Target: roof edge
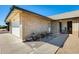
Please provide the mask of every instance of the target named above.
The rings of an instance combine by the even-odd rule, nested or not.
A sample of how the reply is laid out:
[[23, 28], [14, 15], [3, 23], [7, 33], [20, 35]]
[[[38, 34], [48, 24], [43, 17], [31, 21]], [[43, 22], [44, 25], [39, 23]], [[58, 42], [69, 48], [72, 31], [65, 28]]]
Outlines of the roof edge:
[[6, 22], [7, 19], [11, 12], [14, 10], [15, 6], [13, 5], [10, 9], [10, 10], [4, 21]]
[[8, 14], [4, 21], [6, 22], [7, 19], [13, 10], [16, 9], [27, 12], [35, 14], [39, 16], [41, 16], [49, 19], [52, 20], [52, 19], [46, 16], [41, 15], [37, 13], [29, 11], [30, 10], [26, 10], [17, 6], [13, 5], [10, 9], [11, 9]]

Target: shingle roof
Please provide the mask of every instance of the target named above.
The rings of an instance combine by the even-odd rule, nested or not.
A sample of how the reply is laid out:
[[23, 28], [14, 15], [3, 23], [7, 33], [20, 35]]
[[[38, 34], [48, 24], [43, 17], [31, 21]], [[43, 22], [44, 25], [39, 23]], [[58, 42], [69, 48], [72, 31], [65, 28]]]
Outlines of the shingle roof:
[[47, 16], [50, 18], [55, 20], [64, 19], [70, 18], [79, 17], [79, 10], [75, 10], [75, 11], [68, 12], [60, 14], [59, 14], [52, 16]]

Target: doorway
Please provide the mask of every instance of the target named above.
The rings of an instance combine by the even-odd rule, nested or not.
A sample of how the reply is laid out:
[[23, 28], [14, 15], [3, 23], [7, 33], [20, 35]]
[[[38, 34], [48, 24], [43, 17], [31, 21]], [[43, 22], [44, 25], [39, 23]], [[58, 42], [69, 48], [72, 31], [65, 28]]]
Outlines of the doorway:
[[59, 27], [60, 29], [59, 30], [61, 34], [62, 32], [62, 22], [59, 22]]
[[72, 21], [68, 21], [67, 24], [67, 30], [68, 34], [72, 34]]

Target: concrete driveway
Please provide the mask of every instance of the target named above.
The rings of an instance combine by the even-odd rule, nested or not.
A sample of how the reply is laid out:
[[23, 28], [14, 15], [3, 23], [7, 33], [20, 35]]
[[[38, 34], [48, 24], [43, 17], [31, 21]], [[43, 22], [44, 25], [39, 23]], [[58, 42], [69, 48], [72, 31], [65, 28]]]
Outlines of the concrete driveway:
[[13, 53], [11, 54], [16, 53], [28, 53], [32, 51], [32, 48], [27, 45], [26, 45], [23, 43], [18, 39], [14, 36], [10, 35], [12, 34], [6, 33], [4, 34], [0, 34], [0, 51], [1, 49], [0, 53], [2, 54], [6, 53], [4, 54], [8, 54]]
[[[1, 33], [0, 36], [0, 53], [3, 54], [52, 54], [56, 53], [62, 44], [64, 44], [64, 42], [66, 37], [64, 34], [62, 37], [62, 35], [54, 37], [55, 38], [51, 37], [43, 39], [40, 41], [31, 42], [27, 42], [23, 43], [21, 39], [16, 37], [13, 35], [9, 33]], [[53, 34], [53, 36], [54, 36], [54, 35]], [[63, 38], [64, 38], [64, 39], [63, 40]]]
[[[3, 33], [3, 34], [0, 34], [0, 52], [1, 54], [28, 54], [28, 53], [31, 54], [31, 53], [40, 54], [41, 53], [41, 54], [44, 54], [47, 53], [47, 54], [49, 53], [50, 54], [50, 53], [55, 53], [56, 51], [59, 47], [56, 46], [45, 42], [41, 42], [40, 40], [39, 42], [26, 42], [26, 43], [23, 43], [21, 40], [21, 39], [19, 39], [11, 34], [9, 33]], [[34, 45], [34, 44], [36, 44]], [[36, 46], [35, 45], [36, 45]], [[35, 46], [35, 47], [34, 47]]]

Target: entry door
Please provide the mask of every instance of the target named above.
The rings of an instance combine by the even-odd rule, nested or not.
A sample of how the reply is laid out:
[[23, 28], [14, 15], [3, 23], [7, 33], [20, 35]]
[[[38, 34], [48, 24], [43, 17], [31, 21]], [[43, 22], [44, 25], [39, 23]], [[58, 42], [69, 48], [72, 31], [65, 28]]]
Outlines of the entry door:
[[59, 22], [60, 33], [62, 33], [62, 22]]
[[67, 28], [68, 34], [72, 34], [72, 21], [68, 21], [67, 24]]

